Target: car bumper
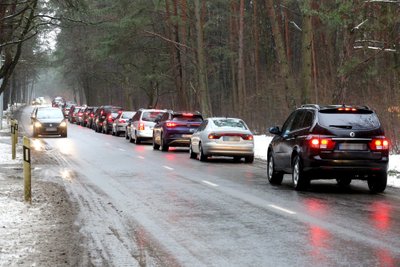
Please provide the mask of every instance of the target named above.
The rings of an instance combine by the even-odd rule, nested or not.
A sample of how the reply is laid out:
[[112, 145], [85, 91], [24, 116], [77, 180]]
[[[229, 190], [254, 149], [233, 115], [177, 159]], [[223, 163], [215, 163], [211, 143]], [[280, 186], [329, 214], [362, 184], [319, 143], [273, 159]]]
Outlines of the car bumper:
[[54, 127], [48, 128], [46, 127], [36, 128], [36, 133], [39, 135], [63, 135], [67, 132], [67, 128], [65, 127], [60, 127], [52, 128]]
[[303, 169], [306, 174], [311, 178], [318, 179], [328, 179], [345, 177], [355, 179], [366, 179], [379, 173], [387, 172], [388, 168], [388, 158], [384, 157], [379, 160], [332, 160], [322, 159], [318, 156], [310, 160], [303, 161]]
[[246, 144], [223, 144], [213, 143], [203, 144], [203, 149], [205, 154], [209, 155], [230, 156], [250, 156], [254, 155], [254, 145]]
[[140, 130], [136, 131], [136, 135], [140, 138], [145, 139], [152, 139], [153, 137], [153, 131], [152, 129], [150, 130]]

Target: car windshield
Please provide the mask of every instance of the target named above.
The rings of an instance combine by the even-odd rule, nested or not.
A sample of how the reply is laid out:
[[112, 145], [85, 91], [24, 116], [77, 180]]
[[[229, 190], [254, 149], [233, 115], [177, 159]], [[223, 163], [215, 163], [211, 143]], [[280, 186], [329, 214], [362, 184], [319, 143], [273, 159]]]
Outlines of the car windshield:
[[214, 120], [213, 121], [215, 126], [219, 127], [223, 127], [238, 128], [247, 130], [248, 129], [244, 122], [242, 120], [232, 119], [216, 119]]
[[142, 120], [145, 121], [147, 121], [154, 122], [159, 114], [160, 114], [164, 113], [160, 111], [153, 111], [151, 112], [144, 112], [142, 116]]
[[172, 120], [174, 121], [178, 121], [195, 122], [202, 122], [203, 120], [201, 116], [199, 115], [186, 116], [184, 115], [175, 115]]
[[136, 112], [123, 112], [121, 117], [124, 119], [129, 119], [133, 117], [135, 113]]
[[322, 126], [335, 128], [350, 129], [356, 130], [375, 129], [381, 126], [378, 118], [375, 113], [371, 112], [365, 113], [367, 112], [357, 113], [333, 113], [320, 111], [319, 114], [319, 122]]
[[37, 113], [37, 118], [40, 119], [63, 119], [64, 117], [61, 110], [59, 109], [39, 109]]

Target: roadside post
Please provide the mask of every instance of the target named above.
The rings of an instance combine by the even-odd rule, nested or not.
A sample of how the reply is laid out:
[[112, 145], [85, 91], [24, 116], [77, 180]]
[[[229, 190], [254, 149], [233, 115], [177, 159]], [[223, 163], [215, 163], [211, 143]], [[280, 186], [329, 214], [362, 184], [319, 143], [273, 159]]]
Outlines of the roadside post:
[[24, 135], [23, 140], [23, 158], [24, 184], [24, 197], [25, 201], [30, 203], [30, 205], [32, 201], [31, 194], [31, 156], [30, 139]]
[[16, 133], [16, 129], [18, 126], [16, 124], [16, 120], [12, 120], [11, 123], [11, 135], [12, 151], [12, 159], [15, 160], [16, 158], [16, 136], [15, 138]]

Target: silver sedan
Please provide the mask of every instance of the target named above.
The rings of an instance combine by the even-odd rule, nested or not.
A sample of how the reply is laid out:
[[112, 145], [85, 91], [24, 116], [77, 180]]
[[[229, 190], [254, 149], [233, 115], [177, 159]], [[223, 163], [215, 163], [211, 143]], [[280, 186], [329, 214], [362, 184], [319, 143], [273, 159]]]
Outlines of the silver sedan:
[[112, 125], [112, 135], [119, 136], [120, 136], [123, 132], [125, 136], [126, 127], [128, 124], [129, 119], [132, 119], [136, 112], [132, 111], [123, 111], [117, 116]]
[[204, 120], [195, 133], [192, 135], [190, 143], [190, 158], [197, 158], [202, 161], [206, 161], [209, 156], [229, 156], [234, 157], [234, 160], [238, 161], [244, 157], [246, 163], [252, 163], [254, 160], [254, 144], [253, 135], [243, 120], [237, 118], [215, 117]]

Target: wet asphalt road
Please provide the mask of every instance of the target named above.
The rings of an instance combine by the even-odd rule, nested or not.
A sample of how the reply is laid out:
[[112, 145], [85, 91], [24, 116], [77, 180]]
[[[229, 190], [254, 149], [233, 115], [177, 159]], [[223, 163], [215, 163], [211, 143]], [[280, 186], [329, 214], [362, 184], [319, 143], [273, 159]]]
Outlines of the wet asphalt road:
[[[371, 195], [365, 182], [354, 181], [348, 189], [339, 188], [334, 181], [313, 181], [308, 192], [296, 192], [291, 188], [290, 177], [286, 176], [281, 186], [271, 186], [267, 181], [265, 163], [257, 160], [254, 164], [236, 163], [229, 159], [213, 159], [206, 163], [190, 159], [187, 149], [176, 149], [169, 152], [153, 151], [151, 144], [138, 145], [132, 144], [124, 138], [96, 133], [92, 130], [75, 125], [69, 125], [68, 138], [45, 138], [41, 139], [58, 159], [59, 167], [52, 170], [47, 170], [48, 174], [56, 172], [64, 179], [68, 191], [80, 207], [82, 216], [78, 222], [88, 237], [88, 245], [95, 265], [132, 266], [138, 265], [157, 266], [365, 266], [400, 266], [400, 189], [388, 188], [383, 194]], [[25, 108], [22, 123], [29, 132], [28, 120], [30, 108]]]

